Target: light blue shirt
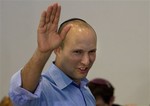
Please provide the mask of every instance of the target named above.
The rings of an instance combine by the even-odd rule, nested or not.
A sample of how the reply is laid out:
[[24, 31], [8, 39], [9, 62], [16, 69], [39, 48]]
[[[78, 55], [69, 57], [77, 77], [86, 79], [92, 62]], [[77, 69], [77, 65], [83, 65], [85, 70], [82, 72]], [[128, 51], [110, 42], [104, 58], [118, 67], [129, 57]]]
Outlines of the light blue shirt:
[[13, 76], [11, 80], [9, 95], [14, 105], [15, 106], [95, 106], [95, 100], [89, 89], [86, 85], [88, 81], [85, 79], [82, 80], [80, 86], [77, 85], [57, 67], [56, 68], [55, 64], [52, 64], [48, 71], [44, 72], [41, 77], [41, 79], [37, 88], [35, 92], [33, 93], [30, 92], [20, 87], [21, 85], [21, 71], [19, 71], [15, 74]]

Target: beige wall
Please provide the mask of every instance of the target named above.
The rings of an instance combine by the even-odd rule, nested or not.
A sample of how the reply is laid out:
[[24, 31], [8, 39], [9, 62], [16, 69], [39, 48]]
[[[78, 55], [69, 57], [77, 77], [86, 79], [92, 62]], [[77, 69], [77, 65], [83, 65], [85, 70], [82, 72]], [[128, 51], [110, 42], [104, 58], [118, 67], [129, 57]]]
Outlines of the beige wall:
[[[1, 77], [2, 79], [2, 73], [1, 75], [2, 71], [2, 57], [1, 59], [2, 53], [2, 43], [1, 45], [2, 37], [2, 29], [1, 31], [2, 27], [2, 17], [1, 19], [2, 14], [1, 11], [2, 13], [1, 7], [0, 9], [0, 94], [2, 94], [1, 85], [2, 87], [2, 82]], [[2, 8], [1, 3], [0, 1], [0, 8], [1, 6]], [[1, 100], [1, 95], [0, 98]]]
[[[147, 62], [150, 61], [149, 51], [150, 50], [149, 35], [149, 28], [148, 24], [149, 20], [149, 6], [148, 1], [141, 0], [135, 1], [137, 0], [131, 1], [129, 0], [125, 2], [124, 0], [103, 1], [99, 0], [91, 1], [92, 0], [86, 1], [80, 0], [76, 1], [62, 0], [58, 2], [62, 5], [62, 13], [61, 22], [69, 18], [74, 17], [79, 17], [84, 19], [92, 25], [95, 29], [97, 33], [98, 37], [98, 45], [97, 58], [95, 63], [88, 76], [89, 80], [96, 77], [103, 77], [111, 81], [116, 88], [116, 102], [121, 104], [130, 103], [136, 103], [140, 106], [146, 105], [150, 104], [150, 90], [149, 92], [150, 84], [150, 63]], [[10, 77], [25, 64], [32, 55], [36, 47], [36, 30], [41, 12], [52, 2], [45, 0], [42, 1], [38, 0], [32, 0], [28, 1], [24, 0], [20, 0], [20, 2], [17, 0], [3, 0], [0, 9], [2, 11], [0, 15], [2, 20], [0, 26], [2, 30], [0, 36], [1, 40], [0, 45], [1, 59], [0, 76], [0, 94], [1, 92], [0, 98], [1, 98], [8, 93]], [[51, 58], [45, 68], [46, 69], [51, 61], [55, 59], [53, 54], [52, 60]]]
[[[150, 100], [150, 20], [149, 22], [149, 27], [148, 25], [149, 35], [148, 33], [149, 37], [149, 99], [147, 100]], [[149, 2], [149, 18], [150, 16], [150, 0]], [[149, 103], [150, 105], [150, 102]]]

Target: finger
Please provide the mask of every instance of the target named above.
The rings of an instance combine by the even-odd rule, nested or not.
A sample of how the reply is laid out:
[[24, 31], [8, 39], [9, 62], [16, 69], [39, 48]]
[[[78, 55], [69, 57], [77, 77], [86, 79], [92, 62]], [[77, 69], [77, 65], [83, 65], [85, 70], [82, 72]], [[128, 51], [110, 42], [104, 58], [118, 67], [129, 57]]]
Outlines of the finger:
[[47, 9], [46, 19], [46, 23], [48, 23], [50, 21], [50, 17], [52, 13], [53, 7], [54, 6], [49, 6]]
[[46, 12], [44, 10], [41, 15], [40, 21], [39, 24], [39, 28], [45, 27], [44, 26], [46, 21]]
[[58, 24], [60, 17], [61, 10], [61, 6], [59, 5], [56, 12], [53, 23], [57, 25], [58, 25]]
[[55, 16], [57, 11], [58, 5], [56, 2], [54, 5], [53, 3], [53, 7], [52, 12], [50, 16], [50, 23], [53, 23]]
[[56, 13], [53, 20], [53, 24], [51, 28], [53, 31], [57, 31], [59, 21], [60, 17], [61, 10], [61, 6], [59, 5], [57, 8]]
[[71, 28], [71, 25], [67, 25], [67, 26], [63, 28], [60, 34], [61, 39], [63, 40]]

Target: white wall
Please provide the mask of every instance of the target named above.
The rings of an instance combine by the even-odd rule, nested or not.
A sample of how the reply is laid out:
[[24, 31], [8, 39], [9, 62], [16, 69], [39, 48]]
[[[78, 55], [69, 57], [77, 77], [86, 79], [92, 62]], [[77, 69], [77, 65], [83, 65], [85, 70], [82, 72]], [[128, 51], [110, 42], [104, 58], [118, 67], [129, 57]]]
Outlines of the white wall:
[[[131, 0], [126, 1], [120, 0], [122, 1], [90, 1], [92, 0], [86, 1], [79, 0], [77, 1], [62, 0], [58, 2], [62, 5], [61, 22], [69, 18], [74, 17], [79, 17], [84, 19], [92, 25], [95, 29], [97, 33], [98, 39], [98, 45], [97, 58], [95, 63], [88, 76], [89, 80], [96, 77], [104, 77], [112, 82], [116, 89], [116, 102], [121, 104], [130, 103], [136, 103], [141, 106], [150, 104], [150, 90], [149, 92], [150, 84], [150, 69], [148, 61], [150, 60], [149, 53], [149, 45], [150, 45], [148, 37], [149, 32], [149, 28], [148, 24], [149, 20], [149, 6], [148, 1], [129, 1]], [[25, 64], [32, 55], [36, 47], [36, 30], [41, 12], [46, 9], [48, 5], [52, 3], [52, 1], [44, 0], [43, 1], [37, 0], [32, 0], [28, 1], [24, 0], [17, 1], [13, 0], [9, 1], [7, 0], [3, 0], [0, 7], [2, 19], [2, 24], [0, 24], [2, 28], [1, 40], [0, 45], [2, 45], [1, 50], [1, 58], [0, 76], [1, 74], [0, 81], [4, 82], [0, 84], [0, 91], [1, 92], [0, 98], [7, 95], [9, 86], [10, 78], [12, 75], [14, 73]], [[49, 64], [54, 58], [54, 55], [49, 61], [45, 68], [47, 68]]]

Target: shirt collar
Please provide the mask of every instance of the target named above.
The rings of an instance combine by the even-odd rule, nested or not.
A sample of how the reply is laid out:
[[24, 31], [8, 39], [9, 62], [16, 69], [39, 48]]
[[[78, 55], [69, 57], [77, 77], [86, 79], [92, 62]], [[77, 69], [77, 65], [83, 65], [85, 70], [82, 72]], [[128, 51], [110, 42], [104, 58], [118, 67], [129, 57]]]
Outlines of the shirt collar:
[[[50, 68], [48, 73], [50, 73], [48, 75], [52, 78], [56, 85], [61, 89], [63, 89], [69, 85], [73, 83], [74, 83], [72, 79], [71, 79], [62, 71], [53, 63], [52, 64]], [[88, 80], [85, 78], [82, 80], [81, 81], [80, 87], [84, 87], [86, 84], [87, 86]]]

